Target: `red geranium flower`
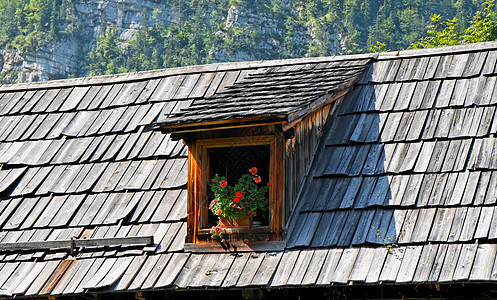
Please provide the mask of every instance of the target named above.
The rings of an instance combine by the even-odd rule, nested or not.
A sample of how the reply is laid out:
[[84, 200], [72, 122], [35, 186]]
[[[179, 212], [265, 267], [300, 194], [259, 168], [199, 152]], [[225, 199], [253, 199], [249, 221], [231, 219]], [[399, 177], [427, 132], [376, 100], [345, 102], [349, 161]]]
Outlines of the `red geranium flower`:
[[270, 183], [268, 181], [267, 186], [270, 187]]
[[220, 186], [221, 188], [225, 188], [227, 186], [227, 182], [225, 180], [221, 180], [220, 182]]
[[243, 197], [243, 193], [244, 192], [240, 191], [236, 193], [236, 197], [238, 198], [242, 198]]
[[212, 200], [209, 206], [209, 210], [210, 209], [215, 205], [218, 200], [219, 199], [216, 199]]
[[255, 213], [253, 211], [249, 211], [247, 214], [247, 216], [251, 216]]
[[240, 199], [237, 197], [235, 198], [234, 199], [233, 201], [236, 203], [239, 203]]
[[257, 172], [257, 168], [256, 167], [252, 167], [254, 168], [249, 169], [249, 172], [254, 176]]
[[261, 181], [261, 177], [259, 176], [257, 176], [252, 179], [256, 182], [254, 183], [260, 183]]

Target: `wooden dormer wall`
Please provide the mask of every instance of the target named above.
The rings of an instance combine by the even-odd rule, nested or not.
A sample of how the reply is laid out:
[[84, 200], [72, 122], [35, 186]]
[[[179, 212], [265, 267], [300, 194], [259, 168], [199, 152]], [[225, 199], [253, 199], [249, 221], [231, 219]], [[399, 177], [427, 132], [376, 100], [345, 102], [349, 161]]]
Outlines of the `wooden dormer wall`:
[[333, 103], [324, 107], [303, 120], [294, 127], [294, 133], [293, 137], [286, 140], [285, 159], [285, 182], [284, 199], [285, 205], [284, 212], [285, 218], [284, 223], [286, 223], [294, 206], [295, 201], [314, 155], [318, 143], [322, 134], [322, 130], [325, 126], [330, 114]]

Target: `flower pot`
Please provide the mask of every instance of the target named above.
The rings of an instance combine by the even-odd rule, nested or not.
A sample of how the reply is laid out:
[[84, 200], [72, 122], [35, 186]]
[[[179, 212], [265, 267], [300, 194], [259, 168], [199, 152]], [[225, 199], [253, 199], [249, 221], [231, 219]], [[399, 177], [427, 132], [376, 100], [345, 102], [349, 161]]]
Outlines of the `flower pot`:
[[232, 221], [227, 217], [220, 218], [219, 221], [221, 228], [247, 228], [251, 227], [253, 218], [250, 216], [242, 216], [244, 217], [240, 217], [234, 221]]

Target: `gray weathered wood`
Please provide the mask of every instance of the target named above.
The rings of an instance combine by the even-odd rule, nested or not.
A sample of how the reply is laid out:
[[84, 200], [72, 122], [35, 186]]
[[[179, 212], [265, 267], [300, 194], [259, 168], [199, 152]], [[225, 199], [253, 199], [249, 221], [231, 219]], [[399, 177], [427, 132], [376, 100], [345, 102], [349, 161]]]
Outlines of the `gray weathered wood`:
[[490, 278], [495, 259], [497, 249], [497, 245], [493, 244], [482, 244], [477, 246], [476, 253], [473, 265], [470, 271], [470, 275], [469, 280], [476, 280], [480, 281], [489, 280]]
[[250, 254], [249, 258], [243, 270], [240, 275], [236, 284], [236, 287], [246, 287], [251, 285], [257, 273], [260, 266], [261, 266], [262, 262], [264, 259], [264, 253], [253, 253], [251, 254]]
[[413, 279], [421, 252], [424, 247], [418, 246], [409, 246], [405, 248], [405, 253], [402, 259], [402, 263], [400, 267], [399, 271], [397, 275], [396, 282], [411, 282]]
[[432, 267], [436, 260], [444, 258], [442, 257], [437, 257], [437, 253], [439, 246], [435, 244], [429, 244], [422, 247], [422, 251], [419, 258], [412, 281], [415, 282], [425, 282], [428, 280], [431, 273]]
[[2, 243], [0, 243], [0, 251], [24, 250], [29, 249], [36, 250], [47, 249], [64, 248], [69, 249], [72, 247], [99, 247], [110, 246], [133, 245], [141, 245], [143, 246], [153, 244], [153, 236], [141, 236], [139, 237], [125, 237], [113, 238], [91, 239], [58, 240], [56, 241], [30, 242]]
[[456, 268], [462, 247], [464, 245], [460, 244], [449, 244], [447, 248], [447, 250], [446, 257], [450, 259], [449, 260], [445, 260], [442, 267], [440, 272], [440, 276], [438, 279], [439, 282], [446, 282], [451, 281], [455, 278], [453, 278]]

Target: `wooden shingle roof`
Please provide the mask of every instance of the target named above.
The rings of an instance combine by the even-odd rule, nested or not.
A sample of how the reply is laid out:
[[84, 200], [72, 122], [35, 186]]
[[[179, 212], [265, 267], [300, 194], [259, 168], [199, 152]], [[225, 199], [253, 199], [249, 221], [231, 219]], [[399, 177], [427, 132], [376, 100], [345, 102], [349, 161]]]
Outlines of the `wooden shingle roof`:
[[230, 121], [257, 118], [270, 118], [276, 120], [291, 121], [303, 115], [311, 108], [317, 108], [331, 98], [343, 95], [358, 79], [372, 59], [365, 58], [363, 59], [348, 60], [336, 59], [330, 62], [318, 62], [294, 65], [286, 65], [240, 71], [246, 73], [242, 80], [236, 81], [232, 79], [234, 85], [208, 98], [195, 101], [192, 105], [170, 115], [163, 120], [158, 120], [163, 125], [169, 125], [184, 126], [188, 124], [202, 124], [212, 122]]
[[[119, 75], [0, 87], [0, 254], [0, 297], [77, 295], [85, 293], [209, 288], [220, 289], [254, 287], [273, 288], [355, 283], [393, 283], [494, 282], [497, 247], [496, 210], [497, 165], [492, 158], [495, 151], [497, 92], [496, 78], [497, 42], [467, 46], [383, 54], [376, 59], [370, 55], [211, 65]], [[157, 125], [186, 124], [237, 117], [280, 116], [288, 123], [297, 118], [302, 109], [338, 93], [351, 91], [335, 102], [287, 225], [286, 249], [282, 251], [261, 251], [233, 253], [190, 253], [184, 249], [186, 229], [187, 150], [183, 144], [156, 130]], [[9, 250], [6, 244], [56, 242], [55, 247]], [[84, 240], [103, 242], [68, 250], [66, 241]], [[151, 237], [154, 244], [128, 243], [124, 238]], [[341, 80], [355, 84], [352, 88], [344, 87]]]
[[347, 264], [342, 258], [335, 263], [335, 272], [327, 277], [326, 282], [440, 282], [493, 280], [497, 232], [495, 226], [497, 165], [492, 158], [497, 131], [495, 81], [496, 52], [483, 50], [435, 55], [422, 55], [410, 57], [384, 57], [372, 66], [369, 76], [336, 106], [326, 134], [323, 138], [300, 196], [300, 204], [294, 212], [287, 244], [287, 248], [345, 248], [334, 250], [347, 257]]

